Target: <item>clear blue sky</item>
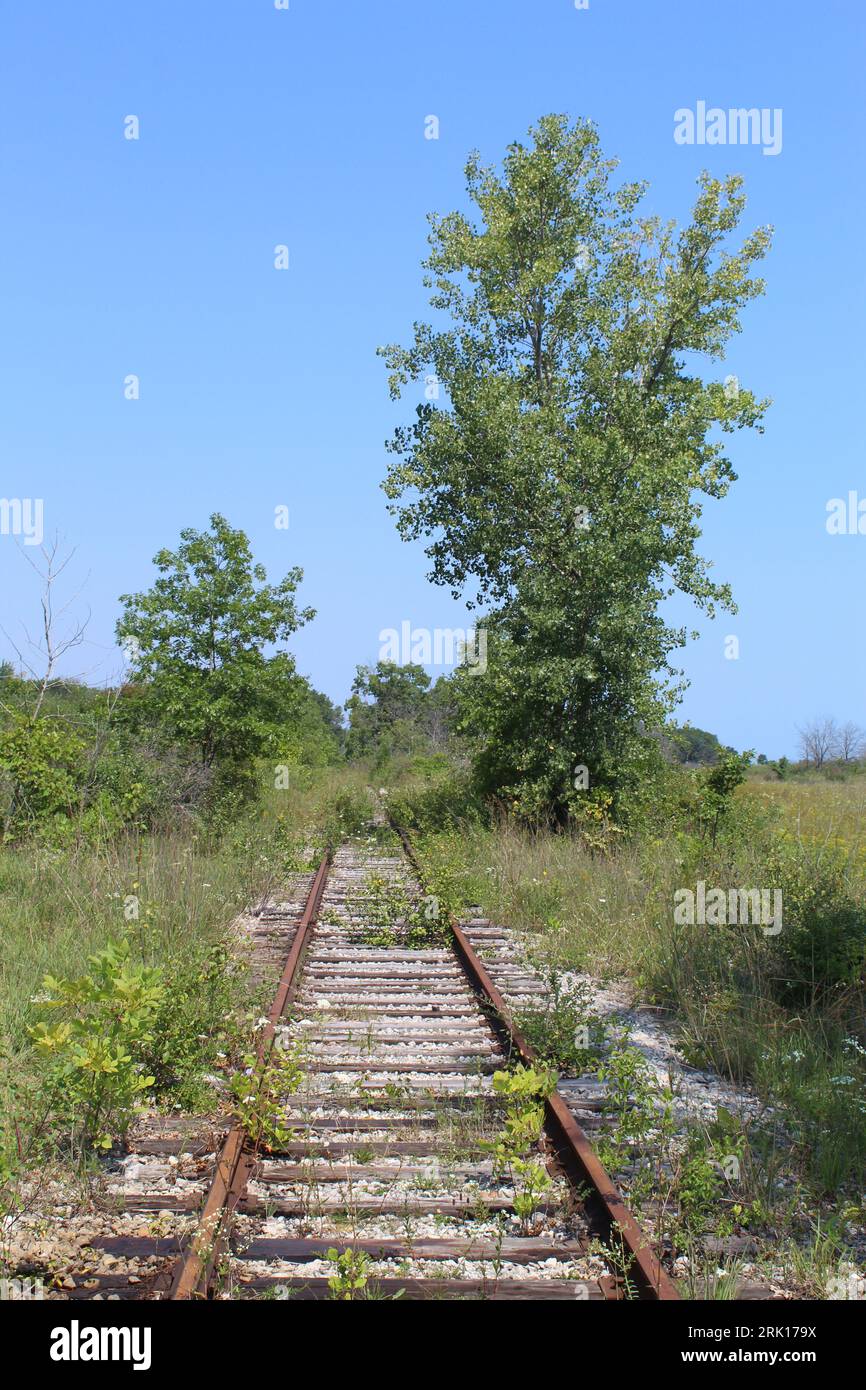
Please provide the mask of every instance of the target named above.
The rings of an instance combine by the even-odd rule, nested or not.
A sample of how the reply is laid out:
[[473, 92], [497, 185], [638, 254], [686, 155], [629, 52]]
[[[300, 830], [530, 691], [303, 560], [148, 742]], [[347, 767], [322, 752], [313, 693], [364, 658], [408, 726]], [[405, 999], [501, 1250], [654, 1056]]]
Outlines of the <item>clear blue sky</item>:
[[[66, 667], [106, 680], [121, 664], [112, 642], [118, 594], [149, 585], [153, 552], [219, 509], [247, 533], [273, 576], [298, 563], [306, 570], [302, 596], [320, 615], [293, 643], [300, 669], [337, 701], [345, 699], [356, 663], [376, 660], [380, 628], [462, 625], [463, 610], [426, 582], [423, 552], [398, 541], [379, 486], [385, 467], [384, 439], [412, 407], [390, 403], [376, 344], [406, 338], [426, 306], [419, 265], [425, 249], [425, 213], [461, 204], [465, 155], [474, 146], [492, 161], [543, 112], [591, 116], [624, 175], [651, 181], [648, 209], [685, 217], [700, 169], [743, 172], [750, 195], [747, 222], [776, 224], [766, 297], [750, 307], [724, 368], [775, 401], [764, 437], [734, 440], [739, 481], [729, 498], [706, 512], [704, 550], [733, 585], [741, 613], [706, 625], [682, 658], [692, 684], [681, 714], [732, 743], [776, 754], [795, 751], [796, 723], [823, 711], [866, 723], [861, 613], [866, 537], [826, 534], [826, 500], [866, 488], [863, 433], [864, 15], [851, 0], [726, 0], [593, 0], [584, 12], [565, 0], [293, 0], [287, 13], [268, 0], [4, 1], [2, 12], [0, 277], [0, 497], [44, 497], [46, 526], [78, 549], [68, 578], [91, 613], [87, 644]], [[783, 109], [783, 148], [676, 145], [674, 110], [706, 104]], [[12, 538], [0, 535], [0, 622], [13, 636], [36, 617], [37, 587]], [[273, 269], [275, 244], [290, 246], [290, 271]], [[141, 400], [123, 399], [128, 373], [140, 376]], [[274, 530], [274, 507], [290, 507], [290, 531]], [[124, 116], [140, 117], [140, 140], [124, 139]], [[740, 660], [723, 659], [726, 635], [740, 637]], [[425, 115], [440, 119], [440, 140], [424, 140]]]

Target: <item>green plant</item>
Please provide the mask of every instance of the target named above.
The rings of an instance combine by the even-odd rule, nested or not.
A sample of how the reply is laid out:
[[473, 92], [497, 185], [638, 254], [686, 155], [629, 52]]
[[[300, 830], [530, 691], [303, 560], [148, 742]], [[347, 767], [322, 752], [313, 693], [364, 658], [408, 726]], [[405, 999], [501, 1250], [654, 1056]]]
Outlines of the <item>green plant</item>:
[[335, 1248], [329, 1248], [325, 1256], [335, 1267], [335, 1273], [327, 1279], [331, 1297], [335, 1300], [351, 1301], [363, 1295], [367, 1290], [370, 1262], [369, 1257], [366, 1252], [349, 1247], [341, 1253]]
[[253, 1055], [247, 1055], [243, 1060], [244, 1069], [232, 1078], [231, 1085], [234, 1112], [242, 1124], [254, 1147], [272, 1151], [284, 1149], [292, 1136], [292, 1129], [285, 1123], [284, 1110], [286, 1098], [298, 1090], [304, 1075], [299, 1047], [282, 1047], [275, 1044], [265, 1062], [261, 1062]]
[[784, 926], [775, 944], [782, 963], [781, 996], [791, 1001], [812, 1003], [828, 1001], [846, 987], [856, 987], [863, 979], [866, 968], [866, 907], [852, 892], [847, 857], [841, 847], [823, 846], [819, 848], [776, 846], [768, 855], [767, 872], [782, 890]]
[[267, 749], [279, 724], [287, 720], [296, 706], [302, 685], [296, 678], [292, 658], [282, 651], [267, 657], [266, 649], [283, 641], [315, 615], [312, 609], [298, 609], [294, 597], [303, 572], [295, 567], [277, 585], [267, 585], [264, 567], [254, 562], [247, 536], [214, 512], [208, 531], [182, 530], [177, 551], [162, 550], [153, 558], [159, 574], [149, 592], [121, 596], [123, 611], [116, 633], [128, 650], [140, 690], [140, 711], [173, 738], [195, 749], [203, 767], [221, 764], [224, 778], [249, 776], [249, 761]]
[[681, 1213], [686, 1223], [698, 1227], [706, 1226], [711, 1220], [723, 1187], [723, 1178], [712, 1147], [708, 1144], [704, 1135], [697, 1131], [692, 1131], [688, 1136], [678, 1178], [677, 1191]]
[[148, 1070], [153, 1074], [155, 1097], [192, 1110], [208, 1103], [208, 1089], [202, 1078], [222, 1059], [229, 1057], [239, 1040], [240, 1030], [237, 1009], [242, 998], [246, 973], [243, 961], [221, 941], [209, 946], [191, 943], [182, 958], [174, 957], [164, 968], [165, 991], [154, 1018], [151, 1041], [142, 1045], [141, 1056]]
[[604, 1023], [591, 1009], [592, 990], [587, 983], [564, 976], [555, 964], [538, 963], [544, 975], [547, 988], [541, 1003], [524, 1006], [517, 1014], [518, 1027], [542, 1061], [569, 1075], [577, 1075], [597, 1065], [605, 1042], [606, 1032]]
[[357, 939], [365, 945], [388, 948], [401, 945], [411, 949], [421, 949], [440, 944], [447, 929], [447, 921], [442, 911], [438, 897], [432, 895], [413, 899], [405, 885], [374, 871], [366, 876], [362, 889], [348, 900], [347, 907], [350, 914], [363, 920], [364, 926], [357, 928]]
[[45, 717], [34, 719], [23, 714], [15, 714], [7, 726], [0, 731], [0, 816], [3, 839], [16, 838], [27, 831], [50, 822], [52, 818], [67, 816], [80, 799], [84, 765], [85, 741], [64, 723]]
[[732, 1259], [707, 1265], [703, 1252], [699, 1246], [688, 1246], [688, 1261], [682, 1281], [683, 1291], [689, 1300], [712, 1301], [732, 1301], [737, 1300], [742, 1272], [742, 1261]]
[[432, 218], [426, 269], [436, 324], [417, 323], [411, 344], [381, 347], [394, 399], [432, 372], [442, 386], [443, 403], [423, 402], [389, 443], [392, 460], [384, 486], [403, 540], [425, 542], [432, 580], [486, 608], [484, 661], [459, 667], [452, 681], [459, 730], [467, 736], [478, 788], [534, 823], [565, 825], [587, 792], [575, 771], [584, 766], [592, 786], [616, 792], [638, 781], [647, 750], [639, 729], [658, 727], [680, 694], [669, 661], [686, 634], [667, 622], [662, 599], [676, 590], [709, 612], [733, 605], [728, 585], [717, 583], [697, 547], [703, 498], [722, 499], [736, 478], [724, 442], [737, 430], [758, 428], [768, 405], [742, 386], [733, 394], [698, 366], [722, 355], [743, 307], [764, 289], [753, 271], [771, 245], [771, 230], [763, 226], [729, 247], [746, 207], [740, 176], [701, 176], [691, 218], [682, 229], [641, 209], [645, 185], [613, 182], [615, 163], [605, 157], [593, 122], [550, 113], [506, 150], [501, 168], [484, 165], [475, 153], [466, 162], [467, 209]]
[[556, 1075], [552, 1070], [520, 1064], [511, 1070], [494, 1072], [493, 1092], [505, 1103], [505, 1120], [501, 1131], [494, 1139], [480, 1142], [493, 1154], [495, 1172], [508, 1175], [514, 1192], [513, 1206], [525, 1232], [530, 1232], [536, 1211], [553, 1184], [543, 1161], [531, 1153], [541, 1137], [544, 1121], [544, 1101], [556, 1086]]
[[637, 1207], [650, 1200], [658, 1212], [676, 1203], [675, 1191], [677, 1162], [675, 1151], [676, 1135], [673, 1113], [673, 1095], [671, 1087], [658, 1081], [642, 1053], [631, 1045], [627, 1032], [617, 1038], [598, 1070], [599, 1079], [606, 1083], [602, 1110], [605, 1126], [598, 1147], [601, 1160], [612, 1173], [628, 1171], [628, 1198]]
[[715, 847], [720, 826], [731, 818], [734, 792], [744, 782], [753, 754], [750, 750], [741, 754], [730, 749], [703, 775], [699, 787], [699, 808], [698, 819], [703, 833], [709, 834], [712, 847]]
[[369, 826], [371, 818], [371, 805], [368, 797], [362, 789], [357, 787], [348, 787], [338, 791], [329, 808], [326, 829], [326, 837], [330, 843], [339, 843], [347, 838], [364, 833]]
[[162, 971], [133, 962], [128, 940], [112, 941], [88, 958], [92, 972], [77, 979], [59, 979], [47, 975], [43, 982], [44, 996], [38, 1000], [40, 1007], [63, 1011], [66, 1017], [52, 1026], [42, 1021], [30, 1030], [36, 1055], [48, 1066], [48, 1081], [55, 1106], [72, 1121], [84, 1145], [108, 1149], [116, 1133], [125, 1133], [144, 1094], [154, 1084], [154, 1076], [146, 1074], [142, 1058], [145, 1047], [152, 1042], [155, 1016], [164, 993]]
[[423, 712], [430, 701], [430, 678], [420, 665], [410, 663], [399, 665], [392, 661], [380, 661], [374, 669], [364, 666], [358, 667], [346, 708], [349, 718], [349, 730], [347, 738], [347, 754], [350, 758], [373, 757], [378, 765], [396, 754], [410, 753], [423, 747], [425, 742], [421, 724]]
[[634, 1144], [645, 1139], [657, 1121], [655, 1094], [651, 1072], [647, 1062], [639, 1050], [630, 1045], [627, 1033], [618, 1038], [597, 1070], [598, 1079], [605, 1083], [603, 1115], [612, 1122], [605, 1141], [608, 1157], [616, 1167]]

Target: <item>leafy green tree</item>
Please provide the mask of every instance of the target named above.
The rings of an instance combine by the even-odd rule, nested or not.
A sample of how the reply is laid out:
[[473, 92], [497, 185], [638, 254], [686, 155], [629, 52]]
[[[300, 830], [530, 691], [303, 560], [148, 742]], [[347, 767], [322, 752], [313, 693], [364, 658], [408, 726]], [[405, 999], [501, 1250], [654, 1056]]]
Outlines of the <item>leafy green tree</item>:
[[736, 476], [719, 435], [759, 425], [766, 405], [736, 381], [704, 381], [695, 367], [696, 358], [721, 359], [744, 305], [764, 289], [749, 269], [769, 249], [770, 229], [757, 229], [733, 255], [724, 246], [744, 212], [741, 179], [701, 177], [691, 221], [682, 228], [639, 212], [644, 184], [611, 185], [614, 162], [604, 159], [593, 124], [548, 115], [531, 131], [531, 145], [510, 145], [501, 174], [471, 156], [465, 172], [478, 223], [459, 212], [431, 217], [430, 254], [425, 263], [437, 325], [417, 324], [411, 347], [383, 347], [395, 399], [413, 381], [435, 376], [442, 398], [418, 405], [413, 423], [398, 429], [389, 447], [394, 455], [384, 487], [404, 540], [426, 539], [432, 580], [493, 608], [484, 621], [488, 634], [488, 671], [456, 673], [462, 721], [483, 788], [514, 800], [523, 812], [563, 820], [581, 802], [573, 767], [585, 764], [594, 782], [621, 789], [641, 766], [643, 732], [661, 727], [680, 690], [668, 659], [687, 634], [664, 623], [660, 602], [678, 590], [712, 615], [715, 605], [733, 606], [728, 586], [714, 582], [696, 548], [703, 497], [722, 498]]
[[444, 750], [448, 746], [457, 715], [453, 677], [448, 676], [440, 676], [430, 689], [425, 699], [423, 725], [425, 735], [433, 752]]
[[714, 734], [690, 725], [679, 727], [672, 725], [664, 730], [666, 743], [673, 758], [682, 763], [713, 765], [727, 751]]
[[286, 651], [267, 652], [315, 616], [312, 609], [298, 610], [294, 596], [303, 572], [293, 568], [279, 584], [268, 585], [264, 568], [254, 562], [246, 534], [232, 528], [221, 515], [213, 514], [209, 531], [183, 530], [177, 551], [161, 550], [153, 561], [160, 573], [149, 592], [121, 596], [124, 609], [116, 634], [127, 652], [146, 712], [175, 740], [194, 747], [204, 767], [219, 761], [239, 767], [262, 752], [279, 726], [290, 719], [300, 693], [292, 657]]
[[298, 697], [290, 722], [275, 735], [274, 752], [277, 761], [315, 767], [334, 765], [341, 760], [345, 733], [341, 723], [342, 709], [331, 702], [326, 695], [314, 690], [306, 681], [297, 677]]
[[423, 733], [420, 723], [430, 685], [430, 678], [420, 665], [409, 663], [402, 666], [390, 661], [380, 661], [375, 668], [359, 666], [346, 707], [349, 717], [349, 728], [346, 746], [347, 756], [354, 759], [417, 751], [423, 745]]

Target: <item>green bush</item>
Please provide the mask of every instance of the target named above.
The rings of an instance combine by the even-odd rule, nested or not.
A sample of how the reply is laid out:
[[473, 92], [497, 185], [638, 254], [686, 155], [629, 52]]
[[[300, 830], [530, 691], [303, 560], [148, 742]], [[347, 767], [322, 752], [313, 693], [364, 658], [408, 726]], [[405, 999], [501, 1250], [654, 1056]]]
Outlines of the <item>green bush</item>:
[[372, 806], [369, 797], [363, 789], [356, 787], [348, 787], [338, 792], [335, 796], [327, 819], [326, 836], [329, 843], [337, 844], [346, 838], [362, 834], [369, 829], [372, 817]]
[[0, 731], [0, 796], [4, 838], [16, 838], [30, 830], [43, 825], [57, 815], [70, 815], [80, 801], [80, 789], [84, 774], [84, 741], [74, 732], [58, 722], [15, 715], [7, 726]]
[[432, 779], [415, 782], [388, 793], [388, 808], [393, 820], [402, 827], [427, 833], [451, 829], [468, 824], [484, 823], [489, 817], [488, 810], [477, 796], [467, 773], [449, 768], [446, 763], [444, 770], [437, 766]]
[[516, 1023], [542, 1063], [555, 1067], [567, 1075], [577, 1076], [598, 1065], [607, 1035], [604, 1024], [592, 1008], [593, 990], [586, 982], [565, 979], [557, 968], [539, 963], [546, 978], [547, 992], [539, 1003], [525, 1006], [517, 1012]]
[[38, 1001], [41, 1007], [60, 1011], [64, 1017], [52, 1026], [42, 1021], [30, 1030], [35, 1052], [45, 1067], [46, 1081], [56, 1115], [69, 1125], [73, 1146], [109, 1148], [115, 1135], [125, 1133], [142, 1098], [155, 1081], [143, 1068], [142, 1051], [152, 1041], [157, 1011], [165, 993], [161, 970], [132, 962], [129, 941], [112, 941], [88, 958], [92, 972], [76, 979], [58, 979], [47, 975], [43, 982], [44, 996]]
[[846, 857], [842, 852], [824, 848], [816, 850], [797, 845], [795, 849], [776, 850], [768, 860], [768, 871], [781, 885], [783, 897], [783, 929], [776, 941], [781, 964], [780, 988], [785, 999], [814, 1003], [861, 981], [866, 967], [866, 907], [853, 896], [846, 874]]
[[150, 1038], [141, 1040], [139, 1058], [152, 1078], [154, 1094], [158, 1100], [193, 1111], [207, 1103], [210, 1094], [203, 1077], [220, 1059], [220, 1054], [228, 1058], [238, 1042], [237, 1030], [232, 1021], [242, 994], [246, 971], [242, 962], [232, 956], [224, 942], [206, 946], [191, 942], [182, 956], [163, 968], [165, 990], [155, 1014]]

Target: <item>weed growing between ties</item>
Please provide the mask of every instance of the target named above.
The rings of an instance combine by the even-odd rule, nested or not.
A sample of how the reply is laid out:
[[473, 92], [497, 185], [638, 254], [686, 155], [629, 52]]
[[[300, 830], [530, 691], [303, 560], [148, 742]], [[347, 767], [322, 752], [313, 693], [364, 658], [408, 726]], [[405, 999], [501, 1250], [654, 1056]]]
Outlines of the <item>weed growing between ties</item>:
[[402, 947], [413, 950], [440, 946], [449, 940], [447, 921], [443, 915], [439, 899], [436, 895], [413, 896], [408, 884], [372, 870], [366, 875], [363, 887], [348, 899], [347, 908], [351, 918], [358, 923], [356, 930], [358, 942], [374, 947]]
[[525, 1235], [531, 1235], [535, 1227], [535, 1217], [553, 1185], [544, 1161], [535, 1151], [541, 1137], [544, 1121], [544, 1101], [556, 1087], [556, 1075], [553, 1071], [519, 1064], [510, 1071], [496, 1071], [493, 1078], [493, 1093], [501, 1098], [505, 1107], [504, 1123], [500, 1132], [494, 1139], [482, 1142], [482, 1147], [489, 1149], [493, 1156], [495, 1175], [506, 1177], [514, 1192], [513, 1205]]
[[329, 1299], [336, 1301], [396, 1301], [404, 1296], [405, 1290], [401, 1289], [392, 1294], [385, 1294], [378, 1287], [371, 1274], [371, 1258], [365, 1251], [350, 1247], [341, 1252], [334, 1248], [329, 1248], [325, 1257], [334, 1267], [334, 1274], [328, 1277]]

